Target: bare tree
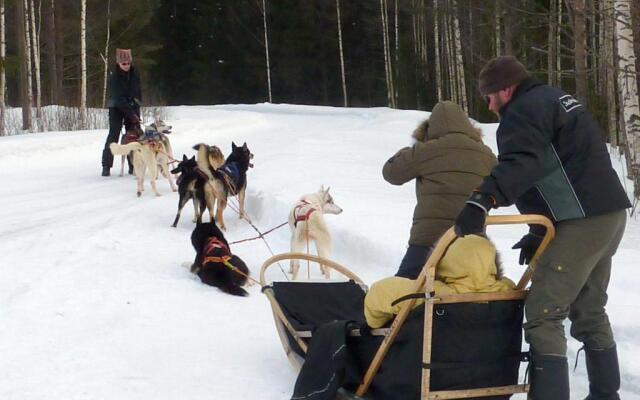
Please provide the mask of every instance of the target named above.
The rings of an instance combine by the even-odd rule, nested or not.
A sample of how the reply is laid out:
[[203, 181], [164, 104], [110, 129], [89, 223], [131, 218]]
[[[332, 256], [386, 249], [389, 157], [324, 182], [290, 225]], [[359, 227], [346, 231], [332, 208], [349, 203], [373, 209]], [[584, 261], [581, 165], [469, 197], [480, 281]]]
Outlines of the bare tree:
[[338, 37], [340, 57], [341, 72], [342, 84], [344, 107], [348, 107], [348, 102], [346, 85], [346, 81], [344, 61], [343, 45], [342, 38], [342, 32], [340, 10], [340, 0], [336, 0], [336, 9], [338, 29]]
[[19, 43], [20, 75], [20, 84], [21, 88], [20, 93], [22, 112], [22, 130], [32, 130], [32, 97], [31, 74], [31, 54], [28, 17], [28, 0], [20, 0], [17, 4], [17, 18], [16, 24], [17, 30], [17, 35]]
[[496, 57], [502, 55], [501, 42], [502, 42], [501, 35], [501, 25], [500, 18], [502, 14], [502, 5], [500, 0], [495, 0], [494, 32], [494, 53]]
[[264, 39], [265, 45], [266, 67], [267, 77], [269, 102], [272, 103], [272, 98], [271, 79], [270, 70], [269, 47], [267, 23], [266, 13], [267, 15], [266, 4], [266, 0], [262, 0], [263, 8], [263, 21]]
[[[601, 59], [603, 81], [604, 96], [607, 100], [607, 132], [609, 141], [612, 146], [617, 146], [619, 142], [618, 138], [617, 119], [617, 110], [618, 100], [616, 95], [615, 84], [616, 77], [615, 66], [613, 61], [615, 56], [614, 45], [614, 30], [613, 7], [613, 0], [602, 0], [600, 4], [601, 12], [600, 10], [602, 24]], [[612, 60], [606, 62], [603, 60]]]
[[5, 25], [5, 0], [0, 0], [0, 136], [5, 136], [6, 132], [5, 123], [5, 99], [6, 77], [5, 70], [6, 48]]
[[460, 30], [458, 16], [458, 9], [456, 0], [453, 0], [453, 27], [454, 39], [455, 61], [458, 97], [457, 101], [463, 110], [468, 111], [468, 104], [466, 90], [464, 67], [464, 63], [462, 51], [462, 46], [460, 36]]
[[441, 63], [440, 48], [440, 40], [439, 17], [438, 0], [433, 0], [434, 4], [433, 9], [434, 27], [434, 31], [435, 65], [436, 81], [437, 101], [441, 101], [443, 97], [442, 88]]
[[573, 25], [574, 41], [574, 59], [575, 71], [576, 93], [579, 100], [586, 106], [588, 98], [586, 67], [586, 36], [585, 13], [585, 0], [570, 0], [567, 5], [569, 10]]
[[547, 83], [550, 85], [555, 85], [555, 74], [554, 70], [555, 60], [558, 56], [558, 50], [556, 46], [556, 34], [558, 29], [556, 13], [557, 9], [555, 4], [557, 0], [549, 0], [549, 12], [548, 21], [549, 25], [547, 41]]
[[46, 34], [44, 35], [44, 39], [46, 47], [46, 66], [49, 85], [49, 101], [53, 104], [58, 104], [59, 98], [59, 85], [56, 58], [56, 33], [55, 0], [50, 0], [45, 8], [45, 24]]
[[640, 106], [638, 100], [638, 91], [636, 67], [636, 58], [633, 46], [633, 36], [631, 20], [630, 5], [628, 0], [614, 0], [615, 16], [615, 39], [618, 55], [618, 86], [621, 97], [621, 113], [624, 122], [623, 126], [626, 137], [626, 154], [629, 173], [634, 178], [634, 193], [636, 197], [640, 197]]
[[102, 108], [106, 108], [106, 100], [107, 86], [108, 76], [109, 58], [110, 36], [110, 25], [111, 9], [110, 5], [112, 0], [107, 0], [107, 7], [106, 36], [104, 53], [100, 55], [104, 63], [103, 78], [102, 104]]
[[80, 18], [80, 41], [81, 49], [80, 53], [81, 61], [81, 74], [80, 97], [80, 123], [82, 128], [86, 130], [87, 124], [87, 112], [86, 108], [87, 86], [87, 77], [86, 54], [86, 0], [81, 0], [80, 5], [81, 5]]
[[33, 58], [33, 66], [34, 68], [33, 73], [35, 84], [35, 94], [36, 116], [36, 130], [41, 124], [42, 119], [41, 102], [41, 91], [40, 56], [39, 33], [39, 29], [36, 29], [36, 12], [34, 0], [30, 0], [30, 8], [29, 17], [31, 29], [31, 46]]
[[388, 106], [395, 109], [395, 100], [393, 80], [393, 71], [391, 62], [390, 47], [388, 29], [388, 17], [386, 0], [380, 0], [381, 20], [382, 25], [383, 47], [385, 70], [385, 75], [387, 90]]

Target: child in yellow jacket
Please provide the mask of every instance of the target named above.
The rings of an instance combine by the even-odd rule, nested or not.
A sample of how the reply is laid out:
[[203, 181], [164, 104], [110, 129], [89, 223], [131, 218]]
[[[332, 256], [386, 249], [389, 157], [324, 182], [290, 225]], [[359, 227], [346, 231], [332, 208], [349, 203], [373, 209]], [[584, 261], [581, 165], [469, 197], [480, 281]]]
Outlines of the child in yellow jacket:
[[[462, 293], [489, 293], [513, 290], [516, 286], [509, 278], [502, 277], [496, 261], [496, 248], [487, 238], [476, 235], [469, 235], [454, 240], [436, 268], [436, 279], [434, 283], [435, 292], [440, 295]], [[389, 277], [374, 283], [365, 297], [364, 305], [365, 317], [369, 326], [373, 328], [378, 328], [383, 326], [393, 318], [400, 310], [402, 303], [392, 305], [394, 300], [413, 293], [415, 281], [400, 277]], [[423, 304], [424, 299], [419, 299], [413, 307]]]

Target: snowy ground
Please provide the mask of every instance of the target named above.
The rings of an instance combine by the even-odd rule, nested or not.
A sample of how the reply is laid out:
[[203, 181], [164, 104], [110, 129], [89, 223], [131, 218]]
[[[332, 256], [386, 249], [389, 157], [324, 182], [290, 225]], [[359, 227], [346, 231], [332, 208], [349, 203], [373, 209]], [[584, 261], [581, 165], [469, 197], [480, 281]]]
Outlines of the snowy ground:
[[[100, 177], [100, 156], [106, 134], [105, 130], [22, 135], [0, 139], [0, 222], [0, 400], [51, 399], [286, 399], [291, 393], [295, 376], [277, 339], [268, 302], [255, 285], [249, 298], [235, 298], [203, 285], [181, 265], [195, 256], [190, 244], [192, 207], [186, 207], [177, 229], [169, 227], [176, 212], [177, 194], [171, 192], [166, 181], [158, 183], [163, 196], [156, 199], [148, 188], [142, 198], [135, 198], [135, 181], [130, 177], [118, 177], [119, 159], [109, 178]], [[174, 133], [170, 135], [176, 156], [193, 154], [192, 145], [201, 142], [219, 145], [228, 154], [232, 140], [241, 145], [245, 140], [255, 155], [255, 168], [250, 170], [247, 209], [255, 224], [264, 231], [285, 221], [290, 207], [301, 194], [316, 191], [321, 184], [330, 185], [335, 201], [345, 210], [340, 216], [327, 216], [335, 241], [334, 259], [347, 266], [369, 283], [394, 273], [405, 249], [415, 199], [413, 183], [396, 188], [381, 179], [381, 166], [397, 149], [410, 143], [410, 131], [429, 113], [381, 108], [359, 109], [279, 105], [237, 105], [233, 106], [177, 107], [168, 110]], [[640, 223], [632, 218], [614, 262], [608, 309], [617, 338], [623, 375], [622, 399], [640, 399], [640, 344], [636, 337], [640, 324], [640, 273], [636, 267], [640, 256]], [[508, 250], [525, 229], [511, 227], [489, 230], [502, 252], [508, 275], [517, 279], [523, 270], [517, 265], [517, 252]], [[232, 246], [256, 274], [269, 253], [262, 241], [252, 241]], [[256, 236], [254, 231], [227, 208], [227, 237], [230, 241]], [[572, 374], [572, 398], [582, 399], [587, 392], [584, 357]], [[276, 253], [288, 251], [289, 230], [283, 228], [268, 235], [269, 243]], [[486, 142], [495, 149], [494, 125], [485, 125]], [[570, 363], [580, 345], [570, 339]], [[284, 279], [277, 267], [272, 279]], [[619, 159], [613, 158], [616, 168], [623, 168]]]

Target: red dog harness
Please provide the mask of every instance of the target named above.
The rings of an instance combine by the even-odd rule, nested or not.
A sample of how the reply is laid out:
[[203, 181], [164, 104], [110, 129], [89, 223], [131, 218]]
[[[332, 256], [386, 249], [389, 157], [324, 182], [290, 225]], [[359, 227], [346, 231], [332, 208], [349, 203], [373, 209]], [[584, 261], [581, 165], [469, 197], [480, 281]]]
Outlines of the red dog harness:
[[297, 226], [297, 223], [301, 221], [308, 221], [311, 215], [316, 209], [311, 206], [311, 204], [304, 200], [301, 200], [294, 208], [294, 226]]
[[209, 239], [205, 248], [205, 254], [210, 254], [217, 249], [221, 249], [223, 252], [223, 256], [209, 256], [205, 257], [203, 261], [203, 265], [209, 262], [227, 263], [232, 258], [230, 250], [225, 243], [215, 237]]

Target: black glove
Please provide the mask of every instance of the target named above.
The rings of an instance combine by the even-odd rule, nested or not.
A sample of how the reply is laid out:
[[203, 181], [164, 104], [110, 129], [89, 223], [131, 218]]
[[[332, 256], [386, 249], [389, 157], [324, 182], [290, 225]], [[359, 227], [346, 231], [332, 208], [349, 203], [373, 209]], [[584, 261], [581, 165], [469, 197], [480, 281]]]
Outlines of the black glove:
[[455, 225], [455, 233], [459, 236], [465, 236], [469, 234], [479, 233], [483, 233], [487, 213], [495, 206], [495, 200], [490, 195], [476, 191], [475, 190], [471, 197], [466, 201], [466, 204], [457, 217]]
[[467, 203], [465, 206], [457, 216], [454, 229], [457, 236], [462, 237], [471, 234], [481, 233], [484, 232], [484, 228], [486, 217], [486, 212], [481, 208], [473, 204]]
[[538, 235], [530, 232], [522, 237], [511, 249], [521, 249], [519, 259], [519, 265], [529, 264], [535, 253], [543, 240], [543, 236]]

